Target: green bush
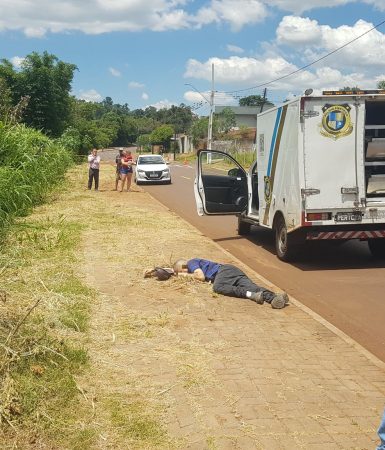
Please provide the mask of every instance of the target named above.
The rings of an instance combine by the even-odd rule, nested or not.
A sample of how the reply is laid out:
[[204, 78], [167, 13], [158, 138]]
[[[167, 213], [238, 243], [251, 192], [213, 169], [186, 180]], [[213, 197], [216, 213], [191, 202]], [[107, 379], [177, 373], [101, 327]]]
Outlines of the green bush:
[[26, 215], [32, 207], [42, 202], [50, 191], [62, 180], [65, 173], [73, 161], [72, 152], [59, 143], [56, 143], [38, 131], [28, 128], [23, 125], [6, 125], [0, 121], [0, 231], [1, 235], [14, 217]]

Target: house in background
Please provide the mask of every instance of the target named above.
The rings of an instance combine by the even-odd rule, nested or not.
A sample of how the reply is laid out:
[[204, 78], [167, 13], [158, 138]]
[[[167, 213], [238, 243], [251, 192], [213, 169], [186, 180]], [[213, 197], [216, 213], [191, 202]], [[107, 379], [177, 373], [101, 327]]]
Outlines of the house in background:
[[[240, 128], [241, 127], [249, 127], [256, 128], [257, 120], [257, 116], [260, 112], [261, 108], [260, 106], [255, 107], [245, 106], [215, 106], [214, 114], [221, 114], [225, 108], [229, 108], [233, 111], [235, 115], [236, 127]], [[271, 108], [273, 106], [264, 104], [263, 112], [264, 111]]]

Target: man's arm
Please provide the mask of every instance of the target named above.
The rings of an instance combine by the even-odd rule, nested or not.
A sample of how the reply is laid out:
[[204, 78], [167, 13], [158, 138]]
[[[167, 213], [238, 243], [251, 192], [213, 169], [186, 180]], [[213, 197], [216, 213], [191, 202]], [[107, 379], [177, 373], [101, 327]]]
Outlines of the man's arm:
[[178, 276], [192, 277], [193, 278], [199, 281], [205, 281], [205, 277], [203, 271], [199, 268], [196, 269], [192, 272], [194, 273], [180, 272], [179, 271]]

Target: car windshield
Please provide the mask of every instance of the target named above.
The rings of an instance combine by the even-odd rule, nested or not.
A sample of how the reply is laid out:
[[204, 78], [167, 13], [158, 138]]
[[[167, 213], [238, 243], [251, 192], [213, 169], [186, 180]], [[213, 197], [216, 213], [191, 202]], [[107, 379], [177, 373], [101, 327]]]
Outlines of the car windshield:
[[164, 164], [164, 161], [162, 157], [160, 156], [152, 156], [148, 157], [143, 157], [138, 159], [138, 164]]

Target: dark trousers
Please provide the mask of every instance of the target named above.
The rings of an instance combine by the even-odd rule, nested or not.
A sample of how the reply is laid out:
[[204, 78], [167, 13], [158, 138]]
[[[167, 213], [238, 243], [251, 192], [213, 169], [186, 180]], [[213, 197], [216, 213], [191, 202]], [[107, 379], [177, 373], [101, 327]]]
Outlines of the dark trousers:
[[89, 168], [89, 174], [88, 185], [88, 189], [91, 189], [92, 187], [93, 180], [94, 180], [95, 188], [95, 190], [98, 190], [99, 184], [99, 169], [97, 169]]
[[263, 298], [265, 302], [271, 303], [271, 302], [275, 295], [274, 293], [257, 285], [252, 281], [248, 277], [245, 273], [235, 266], [228, 264], [226, 264], [221, 266], [214, 280], [213, 287], [214, 292], [224, 295], [240, 298], [246, 298], [246, 291], [255, 292], [263, 292]]

